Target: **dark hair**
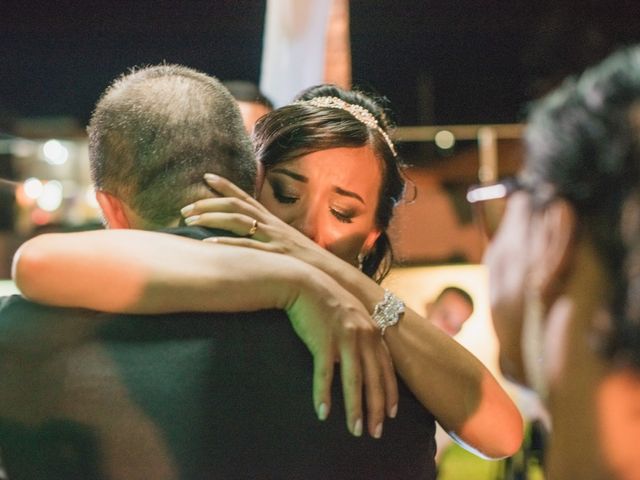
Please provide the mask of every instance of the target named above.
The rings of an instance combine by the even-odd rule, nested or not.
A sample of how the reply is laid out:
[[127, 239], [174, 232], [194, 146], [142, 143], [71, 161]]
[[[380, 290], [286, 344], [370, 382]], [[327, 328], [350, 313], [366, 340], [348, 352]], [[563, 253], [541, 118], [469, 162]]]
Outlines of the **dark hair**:
[[231, 94], [237, 101], [255, 103], [262, 105], [270, 110], [274, 109], [273, 103], [262, 93], [257, 85], [249, 81], [239, 80], [223, 81], [224, 86], [228, 89]]
[[440, 292], [436, 298], [434, 303], [436, 303], [440, 300], [446, 295], [450, 293], [453, 293], [461, 297], [470, 307], [473, 312], [474, 307], [474, 303], [472, 298], [470, 294], [465, 290], [455, 286], [447, 286]]
[[[362, 271], [377, 281], [381, 281], [389, 270], [392, 260], [391, 245], [386, 232], [395, 206], [402, 196], [404, 183], [398, 159], [381, 133], [376, 128], [370, 128], [347, 111], [339, 108], [321, 107], [303, 103], [295, 103], [277, 109], [260, 119], [256, 124], [253, 135], [257, 158], [267, 170], [280, 163], [292, 160], [317, 151], [342, 147], [358, 147], [370, 145], [381, 162], [383, 175], [378, 205], [376, 212], [376, 223], [381, 233], [372, 249], [363, 260]], [[336, 97], [350, 104], [362, 107], [370, 112], [375, 118], [383, 131], [389, 132], [390, 122], [381, 105], [371, 97], [359, 91], [347, 91], [333, 85], [321, 85], [306, 90], [297, 97], [298, 102], [320, 97]]]
[[245, 131], [236, 102], [219, 81], [212, 77], [188, 68], [176, 65], [161, 65], [138, 69], [117, 79], [105, 92], [97, 104], [88, 128], [91, 171], [96, 187], [117, 196], [131, 207], [151, 229], [164, 226], [179, 217], [179, 209], [202, 195], [203, 173], [210, 172], [225, 176], [249, 193], [254, 193], [257, 166], [250, 141]]
[[536, 204], [540, 205], [557, 195], [572, 203], [582, 227], [591, 234], [597, 251], [608, 269], [613, 288], [613, 296], [610, 308], [614, 321], [613, 329], [604, 349], [611, 356], [640, 366], [640, 158], [638, 147], [640, 128], [640, 47], [624, 49], [613, 55], [599, 65], [586, 71], [580, 78], [567, 81], [561, 88], [537, 104], [531, 113], [526, 133], [528, 152], [522, 175], [523, 182], [532, 190]]

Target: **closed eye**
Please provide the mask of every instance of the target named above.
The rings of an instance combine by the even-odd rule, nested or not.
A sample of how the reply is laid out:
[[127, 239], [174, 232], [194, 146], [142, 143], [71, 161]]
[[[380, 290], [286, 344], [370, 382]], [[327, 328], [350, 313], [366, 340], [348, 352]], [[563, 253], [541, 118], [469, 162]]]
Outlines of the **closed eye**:
[[297, 197], [292, 196], [288, 196], [274, 190], [274, 196], [277, 201], [284, 204], [291, 204], [295, 203], [298, 199]]
[[292, 204], [299, 200], [299, 196], [294, 192], [288, 191], [280, 182], [276, 181], [271, 181], [271, 185], [274, 197], [279, 203], [288, 204]]
[[339, 221], [343, 223], [352, 223], [354, 215], [354, 213], [350, 211], [344, 212], [341, 211], [330, 207], [330, 211], [333, 216]]

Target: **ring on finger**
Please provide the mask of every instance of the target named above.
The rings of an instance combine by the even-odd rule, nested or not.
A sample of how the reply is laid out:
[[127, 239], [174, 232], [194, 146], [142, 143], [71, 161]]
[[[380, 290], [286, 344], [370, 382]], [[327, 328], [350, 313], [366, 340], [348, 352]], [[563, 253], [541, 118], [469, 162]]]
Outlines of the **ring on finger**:
[[247, 234], [247, 237], [251, 238], [252, 237], [256, 234], [258, 227], [258, 220], [254, 219], [251, 227]]

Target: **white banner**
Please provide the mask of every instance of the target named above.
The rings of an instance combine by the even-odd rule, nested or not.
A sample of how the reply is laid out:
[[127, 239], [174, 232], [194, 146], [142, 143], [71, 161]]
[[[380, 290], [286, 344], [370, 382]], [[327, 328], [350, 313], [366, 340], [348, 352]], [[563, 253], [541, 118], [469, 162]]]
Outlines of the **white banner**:
[[267, 0], [261, 72], [260, 89], [277, 107], [290, 103], [294, 96], [305, 88], [324, 82], [325, 51], [327, 24], [332, 0]]

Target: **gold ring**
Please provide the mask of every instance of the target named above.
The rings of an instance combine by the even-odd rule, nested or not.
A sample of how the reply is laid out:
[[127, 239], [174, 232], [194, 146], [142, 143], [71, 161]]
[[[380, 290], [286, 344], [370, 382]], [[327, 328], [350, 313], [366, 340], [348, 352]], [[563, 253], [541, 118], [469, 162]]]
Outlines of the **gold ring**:
[[253, 237], [257, 231], [258, 227], [258, 221], [254, 219], [253, 223], [250, 229], [247, 234], [247, 237]]

